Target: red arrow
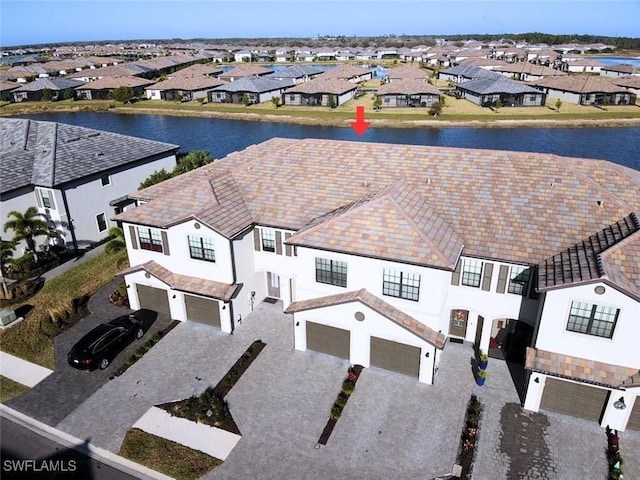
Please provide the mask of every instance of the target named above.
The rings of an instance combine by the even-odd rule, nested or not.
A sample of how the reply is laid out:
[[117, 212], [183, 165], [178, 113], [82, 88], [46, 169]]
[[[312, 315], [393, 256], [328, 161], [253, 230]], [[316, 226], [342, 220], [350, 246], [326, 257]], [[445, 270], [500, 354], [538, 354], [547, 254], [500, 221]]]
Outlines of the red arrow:
[[358, 136], [362, 136], [370, 125], [370, 122], [366, 122], [364, 118], [364, 106], [356, 106], [356, 122], [350, 122], [350, 124]]

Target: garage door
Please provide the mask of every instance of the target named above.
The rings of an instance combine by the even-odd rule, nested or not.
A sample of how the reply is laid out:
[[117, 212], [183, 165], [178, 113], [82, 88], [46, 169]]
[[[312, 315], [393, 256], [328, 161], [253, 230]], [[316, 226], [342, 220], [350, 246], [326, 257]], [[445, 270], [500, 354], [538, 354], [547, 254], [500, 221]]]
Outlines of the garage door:
[[140, 305], [140, 308], [153, 310], [159, 313], [170, 315], [170, 311], [169, 302], [166, 290], [142, 285], [136, 285], [136, 289]]
[[371, 337], [370, 344], [370, 361], [371, 365], [401, 373], [415, 377], [419, 376], [421, 348], [375, 337]]
[[640, 430], [640, 397], [636, 397], [634, 405], [632, 409], [628, 423], [627, 428], [635, 430]]
[[218, 305], [218, 301], [189, 295], [185, 295], [184, 298], [187, 315], [187, 319], [193, 321], [210, 325], [220, 328], [220, 314]]
[[350, 357], [350, 331], [311, 322], [306, 322], [307, 348], [316, 351], [347, 359]]
[[543, 393], [540, 407], [543, 409], [598, 422], [599, 421], [607, 400], [608, 390], [593, 387], [547, 377]]

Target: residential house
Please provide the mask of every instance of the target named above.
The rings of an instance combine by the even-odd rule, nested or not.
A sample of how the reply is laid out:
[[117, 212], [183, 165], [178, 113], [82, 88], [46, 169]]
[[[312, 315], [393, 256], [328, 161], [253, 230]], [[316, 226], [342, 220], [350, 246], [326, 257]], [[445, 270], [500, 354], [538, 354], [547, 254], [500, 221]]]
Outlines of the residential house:
[[317, 78], [328, 79], [339, 79], [348, 81], [354, 83], [358, 83], [364, 81], [371, 80], [373, 76], [373, 70], [367, 69], [353, 65], [343, 64], [335, 68], [328, 70]]
[[377, 52], [374, 50], [361, 50], [363, 51], [358, 51], [356, 54], [356, 60], [361, 60], [370, 61], [377, 58]]
[[[231, 334], [243, 320], [265, 297], [280, 301], [290, 317], [292, 347], [301, 351], [312, 350], [344, 358], [349, 362], [396, 371], [428, 384], [438, 382], [439, 363], [447, 354], [446, 339], [473, 342], [478, 348], [524, 362], [526, 346], [533, 345], [537, 353], [528, 353], [529, 383], [525, 406], [534, 410], [541, 395], [542, 408], [589, 417], [590, 406], [578, 402], [570, 413], [561, 407], [571, 387], [557, 388], [554, 381], [589, 382], [598, 371], [598, 387], [609, 389], [602, 409], [612, 428], [639, 428], [636, 422], [640, 355], [634, 343], [640, 333], [638, 317], [640, 302], [640, 225], [638, 221], [640, 178], [633, 169], [603, 161], [566, 158], [546, 154], [306, 139], [300, 140], [275, 138], [131, 195], [144, 203], [115, 217], [124, 227], [131, 268], [123, 272], [132, 308], [152, 308], [179, 320], [207, 323]], [[602, 261], [584, 260], [584, 252], [566, 251], [570, 244], [603, 256]], [[611, 406], [621, 398], [629, 408], [615, 416]], [[611, 366], [601, 372], [596, 368], [605, 363]], [[563, 365], [545, 363], [549, 358]]]
[[77, 99], [95, 100], [98, 99], [110, 99], [114, 89], [121, 87], [131, 87], [135, 96], [139, 96], [144, 94], [145, 87], [153, 84], [153, 80], [144, 79], [139, 77], [127, 76], [125, 77], [103, 77], [97, 80], [83, 84], [75, 88], [76, 96]]
[[488, 69], [473, 65], [458, 65], [438, 72], [438, 79], [451, 82], [456, 84], [475, 79], [488, 78], [496, 78], [501, 75]]
[[329, 48], [324, 48], [316, 50], [313, 60], [324, 61], [336, 61], [338, 56], [338, 50]]
[[326, 71], [324, 68], [306, 65], [292, 65], [282, 69], [264, 77], [267, 78], [271, 78], [281, 80], [288, 80], [294, 84], [305, 83], [320, 75]]
[[39, 101], [43, 99], [43, 95], [47, 90], [50, 94], [50, 100], [61, 100], [65, 98], [75, 98], [75, 88], [84, 84], [84, 82], [63, 77], [43, 77], [23, 85], [11, 92], [15, 102], [28, 101]]
[[527, 61], [533, 63], [540, 65], [551, 66], [555, 65], [561, 58], [560, 54], [552, 50], [548, 48], [533, 49], [529, 48], [526, 49], [527, 53]]
[[356, 58], [356, 53], [353, 51], [349, 49], [342, 49], [337, 51], [337, 54], [336, 59], [339, 61], [348, 61], [355, 60]]
[[627, 89], [633, 93], [636, 97], [640, 96], [640, 76], [622, 76], [620, 77], [613, 77], [609, 79], [613, 84]]
[[243, 49], [245, 50], [240, 50], [234, 53], [234, 60], [237, 62], [251, 62], [253, 58], [253, 53], [249, 50]]
[[114, 65], [92, 69], [85, 69], [81, 71], [70, 74], [67, 78], [81, 80], [87, 82], [97, 80], [104, 77], [115, 77], [138, 76], [138, 77], [150, 79], [154, 77], [153, 70], [130, 63]]
[[380, 86], [377, 90], [377, 95], [382, 101], [382, 107], [429, 107], [440, 99], [440, 90], [423, 79], [413, 79], [402, 79], [390, 82]]
[[245, 94], [249, 104], [255, 104], [269, 101], [273, 98], [281, 98], [283, 92], [294, 83], [290, 80], [281, 80], [263, 77], [243, 77], [231, 82], [209, 89], [207, 93], [209, 102], [220, 103], [233, 103], [242, 104]]
[[544, 78], [530, 84], [550, 97], [557, 98], [572, 103], [582, 105], [632, 105], [636, 102], [637, 96], [627, 88], [616, 85], [609, 80], [602, 77], [586, 75], [582, 76], [575, 76]]
[[499, 74], [499, 77], [483, 78], [472, 80], [458, 84], [455, 91], [457, 95], [470, 101], [480, 106], [495, 106], [499, 98], [501, 106], [516, 106], [520, 107], [529, 106], [544, 106], [546, 101], [546, 94], [530, 86], [509, 79]]
[[23, 213], [28, 207], [36, 207], [50, 225], [52, 243], [73, 248], [84, 247], [107, 236], [109, 227], [116, 225], [110, 219], [118, 212], [131, 206], [133, 200], [127, 199], [127, 194], [137, 189], [139, 184], [155, 171], [165, 168], [170, 171], [176, 164], [175, 154], [178, 146], [65, 124], [30, 120], [2, 118], [0, 122], [0, 209], [3, 213], [2, 223], [7, 222], [6, 213], [15, 210]]
[[569, 60], [567, 58], [563, 58], [559, 66], [560, 70], [572, 73], [585, 73], [599, 75], [601, 71], [601, 69], [606, 66], [603, 63], [596, 60], [585, 58], [580, 58]]
[[176, 100], [180, 100], [189, 101], [200, 98], [207, 99], [207, 92], [216, 87], [227, 84], [228, 83], [218, 78], [201, 75], [189, 76], [183, 75], [179, 75], [153, 84], [145, 88], [147, 99]]
[[514, 64], [510, 64], [493, 68], [492, 70], [512, 79], [522, 81], [534, 81], [544, 78], [560, 76], [568, 76], [566, 72], [542, 65], [538, 65], [527, 62], [521, 62]]
[[357, 84], [342, 79], [334, 78], [324, 78], [321, 76], [306, 83], [299, 84], [286, 90], [283, 96], [283, 103], [287, 105], [318, 106], [331, 106], [331, 97], [335, 108], [354, 98], [358, 88]]
[[0, 81], [0, 101], [14, 101], [14, 98], [11, 92], [21, 86], [15, 82], [5, 81]]
[[172, 77], [184, 77], [186, 76], [190, 77], [195, 76], [206, 76], [213, 77], [221, 74], [224, 72], [221, 68], [203, 64], [198, 63], [178, 70], [169, 75]]
[[220, 79], [228, 82], [232, 82], [241, 78], [250, 77], [259, 77], [271, 74], [274, 71], [264, 67], [256, 65], [241, 65], [217, 76]]
[[400, 58], [400, 56], [397, 49], [388, 47], [382, 47], [377, 49], [377, 58], [380, 59], [395, 59]]
[[461, 61], [458, 65], [470, 65], [483, 68], [489, 70], [493, 70], [499, 67], [503, 67], [511, 64], [509, 64], [500, 60], [489, 58], [469, 58]]
[[606, 66], [601, 67], [601, 75], [608, 77], [634, 76], [640, 76], [640, 67], [634, 65], [628, 64], [620, 64], [616, 65]]
[[424, 80], [431, 73], [424, 69], [410, 65], [403, 65], [403, 66], [387, 69], [386, 80], [392, 82], [395, 80]]

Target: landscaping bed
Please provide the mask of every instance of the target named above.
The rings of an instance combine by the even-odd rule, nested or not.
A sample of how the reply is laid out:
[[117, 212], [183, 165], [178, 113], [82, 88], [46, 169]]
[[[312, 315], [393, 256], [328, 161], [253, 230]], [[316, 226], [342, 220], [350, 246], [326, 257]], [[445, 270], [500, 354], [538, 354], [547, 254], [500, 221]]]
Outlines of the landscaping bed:
[[341, 416], [342, 412], [355, 388], [356, 383], [364, 367], [360, 365], [355, 365], [348, 368], [347, 376], [343, 382], [341, 389], [333, 405], [330, 413], [330, 417], [317, 443], [325, 446], [338, 420]]
[[468, 403], [465, 418], [465, 422], [461, 436], [460, 445], [458, 451], [457, 462], [462, 468], [461, 479], [472, 479], [472, 468], [474, 461], [479, 430], [479, 426], [483, 408], [482, 404], [475, 395], [472, 395]]
[[22, 394], [29, 390], [29, 387], [26, 386], [12, 380], [4, 376], [0, 376], [0, 403], [4, 403], [9, 400]]
[[156, 406], [175, 416], [215, 427], [240, 435], [241, 434], [229, 410], [227, 403], [224, 399], [236, 383], [257, 357], [267, 344], [260, 340], [253, 342], [218, 383], [215, 387], [206, 389], [202, 394], [178, 401], [162, 404]]
[[127, 433], [120, 449], [119, 455], [177, 479], [192, 480], [199, 478], [214, 468], [222, 464], [222, 460], [210, 456], [204, 453], [148, 433], [138, 429], [130, 429]]

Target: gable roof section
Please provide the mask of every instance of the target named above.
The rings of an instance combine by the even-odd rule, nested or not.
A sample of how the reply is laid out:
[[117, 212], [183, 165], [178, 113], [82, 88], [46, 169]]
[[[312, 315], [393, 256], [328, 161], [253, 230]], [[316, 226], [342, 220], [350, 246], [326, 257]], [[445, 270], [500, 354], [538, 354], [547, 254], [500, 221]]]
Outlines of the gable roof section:
[[377, 95], [398, 94], [423, 94], [440, 95], [440, 90], [426, 81], [418, 79], [401, 79], [380, 86], [377, 91]]
[[536, 94], [541, 95], [541, 91], [532, 87], [507, 78], [497, 73], [498, 77], [482, 78], [471, 80], [458, 84], [457, 88], [479, 94], [485, 94], [483, 95], [500, 93], [517, 94]]
[[321, 74], [325, 72], [325, 69], [318, 67], [306, 65], [291, 65], [291, 66], [284, 68], [281, 70], [268, 75], [268, 77], [279, 78], [292, 78], [290, 79], [298, 78], [306, 76], [316, 76]]
[[550, 77], [531, 82], [531, 85], [557, 90], [575, 93], [621, 93], [619, 92], [630, 93], [626, 88], [616, 85], [609, 80], [603, 77], [599, 77], [591, 75], [570, 75], [563, 77]]
[[81, 127], [57, 123], [22, 119], [2, 118], [0, 122], [0, 188], [2, 193], [30, 185], [53, 187], [61, 185], [67, 182], [159, 155], [172, 155], [179, 147], [175, 145]]
[[426, 265], [453, 270], [463, 246], [462, 238], [441, 218], [419, 194], [403, 181], [331, 212], [316, 219], [289, 238], [288, 243], [295, 245], [329, 250], [377, 258], [391, 259], [421, 265]]
[[429, 73], [429, 72], [421, 68], [410, 65], [405, 65], [403, 66], [389, 69], [386, 74], [387, 78], [395, 79], [410, 80], [418, 79], [419, 80], [425, 80]]
[[302, 83], [286, 90], [286, 93], [319, 94], [332, 94], [339, 95], [357, 89], [358, 85], [349, 81], [337, 78], [325, 78], [321, 75], [308, 82]]
[[349, 303], [357, 301], [368, 307], [432, 345], [440, 349], [444, 348], [445, 336], [441, 333], [439, 333], [376, 296], [370, 293], [365, 289], [348, 292], [340, 294], [315, 298], [291, 303], [284, 313], [294, 313], [302, 311], [311, 310]]
[[470, 64], [462, 64], [440, 71], [441, 75], [442, 74], [452, 75], [475, 79], [478, 78], [497, 78], [497, 76], [501, 76], [499, 73], [477, 66]]
[[640, 298], [640, 221], [634, 212], [561, 252], [547, 259], [539, 266], [538, 283], [541, 291], [545, 291], [553, 288], [587, 283], [594, 280], [604, 279], [610, 281], [635, 297]]
[[266, 75], [274, 72], [273, 71], [264, 67], [256, 65], [240, 65], [228, 71], [223, 73], [218, 76], [219, 78], [227, 80], [233, 78], [240, 78], [245, 77]]
[[173, 289], [189, 293], [193, 293], [222, 300], [226, 302], [231, 301], [240, 285], [227, 284], [201, 278], [178, 274], [172, 272], [153, 261], [148, 261], [146, 263], [132, 267], [121, 272], [117, 275], [124, 275], [143, 270], [154, 276]]
[[135, 87], [147, 86], [153, 84], [155, 81], [133, 76], [126, 76], [116, 77], [106, 76], [99, 79], [85, 83], [75, 88], [77, 90], [91, 90], [114, 89], [122, 86]]
[[44, 78], [39, 78], [16, 89], [14, 92], [32, 92], [47, 89], [54, 91], [64, 90], [70, 88], [72, 89], [84, 84], [83, 81], [66, 78], [60, 78], [42, 77]]
[[227, 82], [214, 77], [210, 77], [203, 75], [197, 76], [178, 76], [169, 78], [163, 81], [158, 82], [145, 88], [145, 90], [156, 90], [163, 91], [172, 90], [195, 91], [203, 90], [225, 85]]
[[292, 80], [281, 80], [273, 78], [261, 77], [243, 77], [234, 81], [220, 85], [211, 89], [213, 91], [238, 92], [247, 92], [260, 93], [283, 89], [292, 85]]

